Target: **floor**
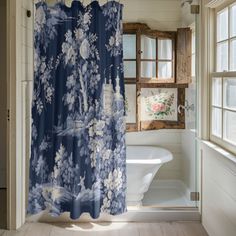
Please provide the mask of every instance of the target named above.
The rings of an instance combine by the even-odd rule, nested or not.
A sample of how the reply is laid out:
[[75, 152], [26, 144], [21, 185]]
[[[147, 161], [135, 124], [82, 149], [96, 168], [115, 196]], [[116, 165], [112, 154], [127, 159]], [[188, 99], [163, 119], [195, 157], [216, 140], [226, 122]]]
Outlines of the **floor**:
[[[207, 234], [202, 226], [199, 222], [173, 222], [151, 223], [127, 223], [123, 222], [111, 223], [108, 222], [104, 223], [91, 223], [69, 224], [53, 224], [33, 223], [29, 223], [25, 224], [22, 228], [16, 231], [8, 231], [0, 230], [0, 236], [77, 236], [111, 236], [109, 235], [116, 236], [175, 236], [207, 236]], [[0, 190], [0, 228], [4, 228], [6, 224], [5, 218], [1, 218], [1, 216], [6, 216], [6, 190]], [[181, 198], [174, 200], [168, 197], [168, 203], [182, 204]], [[149, 203], [154, 200], [150, 196], [146, 196], [145, 201], [149, 201]], [[168, 193], [166, 192], [163, 196]]]
[[191, 207], [189, 206], [194, 206], [194, 202], [192, 202], [188, 201], [184, 195], [176, 188], [150, 188], [146, 194], [145, 195], [142, 202], [143, 204], [143, 206], [165, 206], [169, 207], [176, 206], [174, 207], [186, 206]]
[[176, 222], [168, 223], [164, 223], [92, 223], [70, 224], [56, 224], [52, 225], [39, 223], [28, 223], [24, 225], [21, 229], [15, 232], [13, 231], [0, 231], [0, 236], [65, 236], [102, 236], [142, 236], [208, 236], [204, 229], [200, 223], [192, 222]]

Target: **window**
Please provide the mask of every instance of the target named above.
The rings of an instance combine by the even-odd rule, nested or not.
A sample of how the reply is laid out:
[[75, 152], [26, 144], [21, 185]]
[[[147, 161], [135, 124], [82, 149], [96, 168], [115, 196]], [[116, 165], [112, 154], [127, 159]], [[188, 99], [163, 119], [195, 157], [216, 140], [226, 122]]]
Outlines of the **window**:
[[158, 34], [150, 36], [147, 34], [142, 34], [141, 37], [141, 80], [146, 81], [151, 79], [157, 82], [174, 82], [174, 52], [173, 54], [174, 46], [173, 48], [174, 39], [169, 37], [164, 38], [158, 37]]
[[233, 152], [236, 152], [236, 2], [220, 10], [216, 10], [216, 36], [215, 59], [215, 72], [212, 73], [211, 78], [211, 140], [217, 143]]
[[[178, 105], [184, 105], [185, 97], [185, 90], [191, 82], [191, 57], [191, 32], [190, 28], [182, 28], [172, 32], [159, 31], [150, 29], [146, 24], [136, 23], [124, 23], [123, 43], [125, 87], [126, 123], [127, 131], [135, 131], [161, 129], [181, 129], [185, 128], [185, 116], [184, 112], [178, 113]], [[183, 72], [187, 72], [180, 79], [177, 75], [177, 70]], [[175, 42], [179, 42], [178, 46]], [[179, 65], [177, 58], [179, 58]]]

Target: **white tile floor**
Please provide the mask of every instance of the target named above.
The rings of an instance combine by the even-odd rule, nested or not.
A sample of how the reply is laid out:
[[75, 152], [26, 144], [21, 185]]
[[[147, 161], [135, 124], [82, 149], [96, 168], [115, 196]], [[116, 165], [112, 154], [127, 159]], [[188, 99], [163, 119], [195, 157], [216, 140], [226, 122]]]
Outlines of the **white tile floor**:
[[142, 202], [143, 202], [143, 206], [153, 206], [172, 207], [174, 206], [179, 207], [190, 206], [194, 206], [194, 202], [191, 202], [187, 201], [186, 197], [176, 188], [150, 188], [147, 193], [146, 193]]

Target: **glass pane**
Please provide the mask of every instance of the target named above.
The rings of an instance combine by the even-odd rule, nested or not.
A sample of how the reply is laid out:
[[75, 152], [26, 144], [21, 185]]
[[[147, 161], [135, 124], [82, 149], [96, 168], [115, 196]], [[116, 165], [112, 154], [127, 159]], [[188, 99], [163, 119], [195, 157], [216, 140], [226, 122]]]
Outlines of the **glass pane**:
[[172, 59], [172, 40], [168, 39], [159, 39], [158, 42], [158, 58], [159, 60], [163, 59], [170, 60]]
[[232, 5], [231, 9], [230, 18], [230, 22], [231, 34], [230, 32], [231, 37], [236, 36], [236, 4], [235, 4], [233, 5]]
[[220, 40], [224, 40], [228, 38], [228, 8], [227, 8], [223, 10], [217, 14], [217, 42], [222, 41]]
[[158, 78], [162, 78], [164, 79], [168, 78], [172, 78], [172, 62], [158, 62]]
[[216, 108], [212, 108], [212, 134], [216, 136], [221, 137], [222, 131], [222, 109]]
[[132, 34], [124, 34], [123, 37], [123, 49], [124, 59], [136, 59], [136, 35]]
[[225, 42], [217, 44], [217, 72], [229, 71], [228, 70], [228, 42]]
[[124, 77], [127, 78], [136, 78], [136, 62], [134, 61], [124, 61]]
[[236, 144], [236, 112], [226, 111], [224, 111], [224, 139], [234, 144]]
[[232, 79], [233, 78], [227, 78], [229, 79], [224, 79], [224, 107], [226, 107], [232, 109], [236, 109], [236, 78]]
[[216, 106], [220, 106], [221, 108], [222, 104], [222, 79], [220, 78], [213, 78], [212, 83], [212, 105]]
[[142, 53], [141, 55], [141, 59], [156, 59], [156, 39], [151, 38], [144, 35], [142, 35], [141, 38], [141, 49]]
[[156, 78], [156, 62], [143, 62], [142, 60], [141, 65], [141, 77], [146, 78]]
[[236, 71], [236, 40], [231, 40], [230, 45], [230, 70], [232, 71]]
[[126, 123], [136, 123], [136, 84], [126, 84], [125, 87], [125, 99], [126, 117]]

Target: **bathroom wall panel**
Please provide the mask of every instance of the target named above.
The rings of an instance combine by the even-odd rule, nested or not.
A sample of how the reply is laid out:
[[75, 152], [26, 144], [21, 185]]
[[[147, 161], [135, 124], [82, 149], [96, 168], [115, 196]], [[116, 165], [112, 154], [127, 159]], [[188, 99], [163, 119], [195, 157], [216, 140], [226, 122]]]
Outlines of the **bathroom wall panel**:
[[[201, 146], [202, 152], [202, 181], [202, 221], [204, 226], [208, 232], [209, 236], [219, 236], [223, 235], [228, 236], [234, 236], [236, 231], [236, 191], [235, 187], [236, 183], [236, 157], [224, 151], [211, 143], [212, 147], [203, 143]], [[232, 161], [227, 158], [232, 158]]]

